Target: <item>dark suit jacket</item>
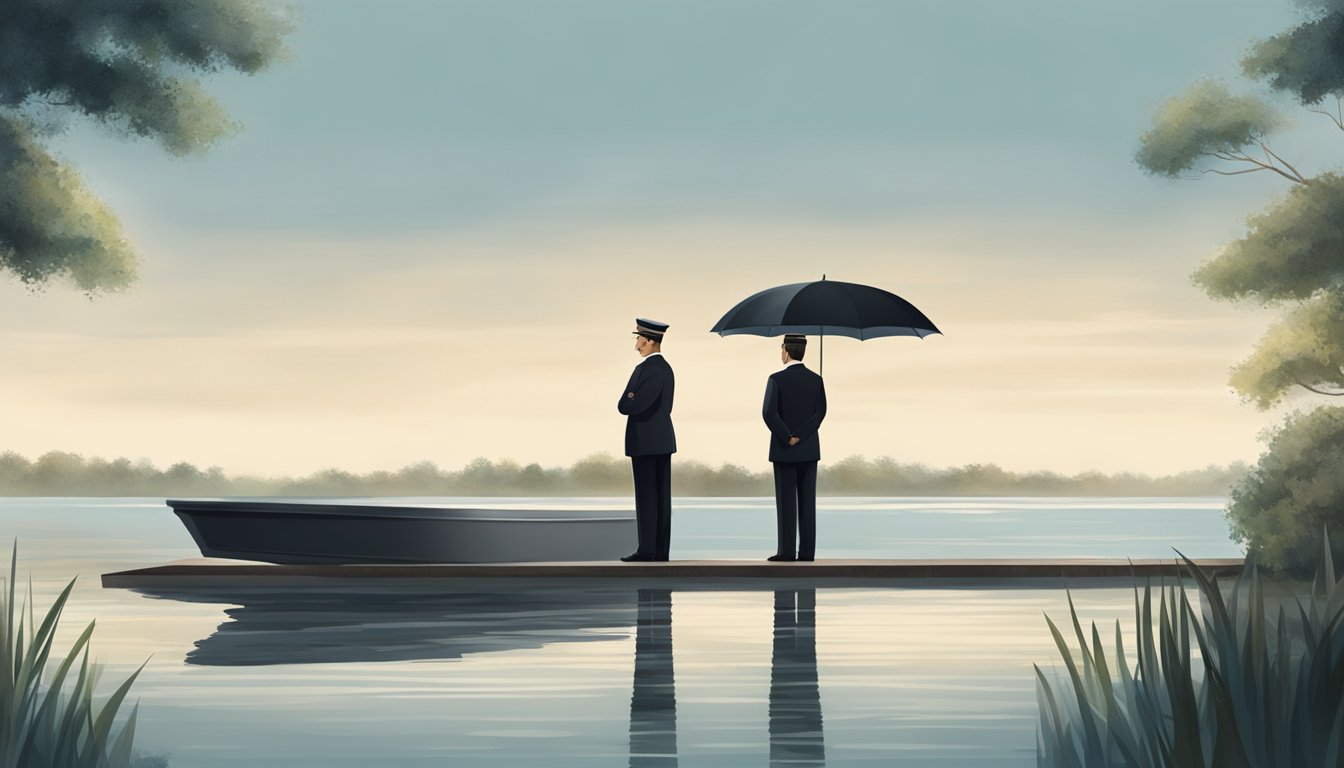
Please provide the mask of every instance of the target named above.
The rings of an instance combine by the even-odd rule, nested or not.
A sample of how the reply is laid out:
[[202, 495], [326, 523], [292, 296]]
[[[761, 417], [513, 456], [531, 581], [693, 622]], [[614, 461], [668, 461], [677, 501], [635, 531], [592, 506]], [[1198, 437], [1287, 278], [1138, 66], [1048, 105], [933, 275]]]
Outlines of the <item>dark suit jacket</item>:
[[[807, 369], [801, 364], [791, 365], [769, 377], [762, 412], [763, 418], [771, 433], [769, 460], [773, 462], [792, 462], [819, 461], [820, 455], [818, 429], [826, 414], [827, 406], [822, 377]], [[788, 446], [790, 436], [801, 438], [796, 446]]]
[[673, 407], [674, 377], [672, 369], [663, 356], [655, 355], [647, 358], [636, 367], [618, 403], [618, 412], [627, 415], [625, 439], [625, 455], [632, 456], [670, 454], [676, 451], [675, 435], [670, 415]]

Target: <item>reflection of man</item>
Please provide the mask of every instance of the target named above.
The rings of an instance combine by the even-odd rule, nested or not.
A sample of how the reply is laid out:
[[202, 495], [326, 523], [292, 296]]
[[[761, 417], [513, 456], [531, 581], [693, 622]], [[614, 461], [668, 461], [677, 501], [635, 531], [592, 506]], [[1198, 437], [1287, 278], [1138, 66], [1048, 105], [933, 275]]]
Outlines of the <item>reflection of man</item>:
[[636, 552], [620, 559], [627, 562], [644, 561], [667, 561], [669, 557], [671, 508], [670, 459], [676, 448], [675, 436], [670, 415], [673, 407], [674, 379], [672, 368], [661, 354], [661, 341], [669, 326], [664, 323], [636, 318], [635, 349], [644, 359], [635, 369], [618, 403], [619, 412], [626, 415], [625, 454], [631, 457], [637, 522], [638, 546]]
[[777, 552], [768, 561], [812, 561], [815, 556], [816, 524], [816, 479], [820, 453], [817, 431], [826, 414], [826, 398], [822, 378], [801, 364], [806, 350], [806, 336], [789, 334], [784, 337], [780, 355], [785, 368], [769, 376], [763, 407], [763, 418], [771, 433], [769, 457], [774, 469], [777, 518]]
[[631, 768], [674, 768], [678, 765], [677, 746], [676, 703], [671, 626], [671, 590], [639, 589], [638, 594], [639, 603], [635, 653], [634, 680], [630, 714], [630, 747], [629, 764]]
[[825, 754], [816, 652], [815, 589], [774, 591], [774, 628], [768, 710], [771, 766], [824, 766]]

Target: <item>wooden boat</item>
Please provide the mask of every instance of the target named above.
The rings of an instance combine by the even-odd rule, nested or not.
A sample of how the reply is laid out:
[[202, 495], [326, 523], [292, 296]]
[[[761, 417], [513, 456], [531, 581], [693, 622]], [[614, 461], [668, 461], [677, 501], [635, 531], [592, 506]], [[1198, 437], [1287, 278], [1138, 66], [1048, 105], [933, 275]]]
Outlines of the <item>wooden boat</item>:
[[634, 510], [465, 508], [441, 506], [405, 506], [368, 500], [280, 501], [241, 499], [166, 500], [187, 528], [204, 556], [289, 564], [392, 563], [474, 563], [614, 560], [635, 550], [637, 542]]

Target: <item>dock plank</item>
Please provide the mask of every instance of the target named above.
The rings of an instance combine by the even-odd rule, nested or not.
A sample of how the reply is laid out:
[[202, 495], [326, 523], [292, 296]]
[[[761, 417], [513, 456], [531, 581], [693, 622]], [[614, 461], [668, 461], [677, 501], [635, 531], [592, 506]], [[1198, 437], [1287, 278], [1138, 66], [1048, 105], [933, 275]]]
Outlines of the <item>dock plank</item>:
[[[739, 560], [679, 560], [651, 563], [591, 562], [547, 562], [472, 564], [400, 564], [280, 565], [240, 561], [200, 559], [103, 574], [102, 586], [110, 588], [260, 584], [317, 586], [351, 581], [362, 582], [468, 580], [478, 582], [505, 579], [540, 580], [573, 579], [659, 581], [691, 581], [782, 580], [812, 582], [848, 581], [879, 582], [908, 580], [957, 579], [984, 581], [1003, 579], [1146, 577], [1174, 576], [1185, 572], [1182, 562], [1174, 559], [1075, 559], [829, 559], [812, 562], [776, 563]], [[1242, 558], [1207, 558], [1194, 560], [1201, 569], [1218, 577], [1235, 576], [1244, 567]]]

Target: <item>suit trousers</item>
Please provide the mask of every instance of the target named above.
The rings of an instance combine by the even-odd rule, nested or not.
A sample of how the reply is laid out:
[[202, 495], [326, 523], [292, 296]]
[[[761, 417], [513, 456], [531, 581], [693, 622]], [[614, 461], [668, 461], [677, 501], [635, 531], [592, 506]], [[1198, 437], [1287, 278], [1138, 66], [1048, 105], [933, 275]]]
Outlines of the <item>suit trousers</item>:
[[817, 461], [799, 462], [773, 462], [774, 472], [778, 538], [777, 555], [788, 557], [795, 557], [795, 534], [797, 538], [796, 558], [800, 560], [813, 560], [815, 556], [816, 532], [816, 503]]
[[631, 457], [634, 485], [634, 493], [637, 521], [638, 546], [637, 553], [650, 556], [657, 560], [669, 560], [671, 511], [670, 467], [671, 453]]

